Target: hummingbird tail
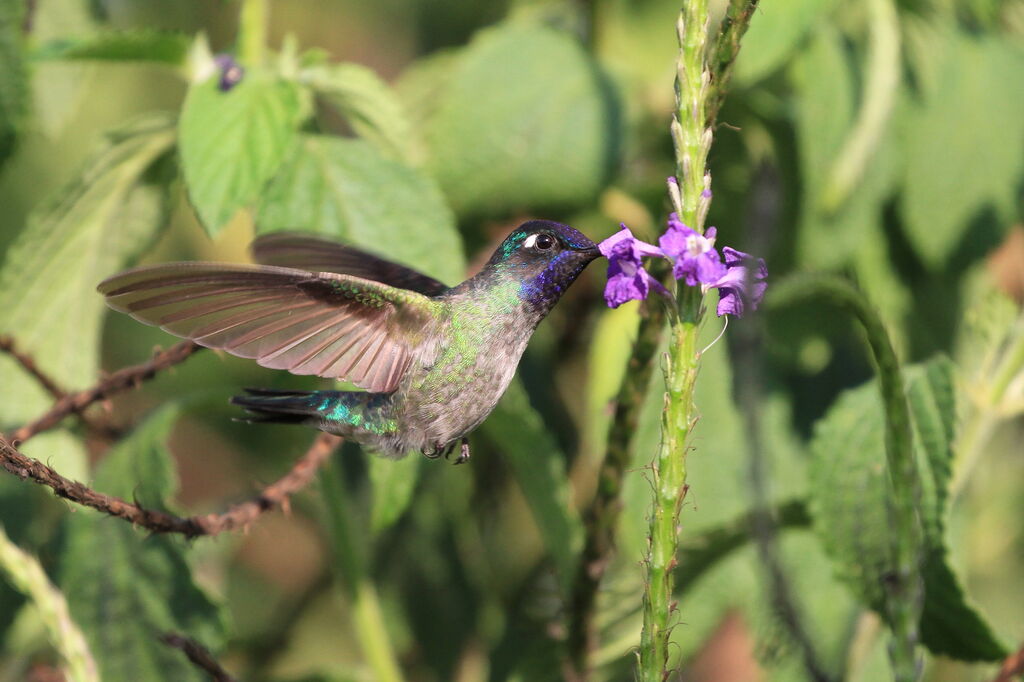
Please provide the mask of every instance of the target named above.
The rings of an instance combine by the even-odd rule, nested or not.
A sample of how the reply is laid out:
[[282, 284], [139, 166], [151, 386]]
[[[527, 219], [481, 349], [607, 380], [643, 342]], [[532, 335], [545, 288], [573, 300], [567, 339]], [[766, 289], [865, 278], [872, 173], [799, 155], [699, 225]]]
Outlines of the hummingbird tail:
[[230, 402], [245, 409], [248, 414], [241, 420], [251, 423], [281, 423], [300, 424], [305, 422], [311, 417], [318, 416], [317, 408], [321, 402], [315, 392], [266, 389], [252, 389], [246, 388], [247, 396], [233, 396]]
[[328, 391], [284, 391], [269, 389], [246, 389], [248, 395], [232, 397], [231, 402], [245, 409], [248, 413], [244, 420], [255, 423], [279, 423], [304, 424], [341, 435], [358, 437], [362, 433], [380, 436], [395, 431], [396, 425], [387, 414], [388, 395], [380, 393]]

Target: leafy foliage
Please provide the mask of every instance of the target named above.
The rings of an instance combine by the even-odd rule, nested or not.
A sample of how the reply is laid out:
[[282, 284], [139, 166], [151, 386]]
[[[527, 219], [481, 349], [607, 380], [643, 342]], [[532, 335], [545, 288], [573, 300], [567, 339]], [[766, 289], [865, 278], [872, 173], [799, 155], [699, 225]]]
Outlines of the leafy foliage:
[[[950, 32], [949, 27], [924, 25], [916, 28], [924, 34], [919, 39], [919, 72], [922, 83], [921, 95], [909, 106], [904, 119], [906, 152], [905, 189], [900, 206], [906, 221], [908, 238], [924, 262], [934, 268], [953, 257], [957, 248], [970, 247], [971, 231], [982, 222], [1009, 220], [1019, 196], [1019, 179], [1024, 171], [1022, 155], [1006, 154], [1003, 149], [1024, 147], [1024, 124], [1018, 114], [1024, 109], [1024, 88], [1013, 79], [1024, 67], [1024, 50], [995, 36], [980, 39]], [[945, 39], [933, 39], [946, 32]]]
[[[252, 0], [211, 9], [151, 8], [140, 2], [0, 2], [0, 334], [8, 334], [65, 390], [85, 387], [107, 369], [137, 362], [171, 337], [116, 314], [105, 321], [96, 283], [136, 261], [242, 260], [254, 232], [314, 231], [456, 284], [521, 217], [547, 217], [574, 225], [596, 241], [622, 221], [649, 240], [666, 211], [663, 179], [674, 161], [668, 127], [678, 2], [518, 4], [498, 24], [505, 2], [482, 13], [457, 0], [434, 3], [269, 3]], [[773, 287], [790, 271], [850, 272], [877, 306], [910, 369], [906, 376], [923, 495], [919, 510], [926, 539], [921, 637], [928, 650], [927, 682], [961, 678], [945, 659], [992, 662], [1023, 637], [1024, 612], [1013, 599], [1021, 571], [1019, 424], [1022, 321], [1013, 276], [984, 267], [989, 249], [1015, 264], [1024, 147], [1023, 16], [1014, 2], [891, 3], [884, 103], [872, 87], [879, 27], [870, 3], [782, 0], [759, 4], [744, 40], [709, 159], [715, 193], [709, 218], [726, 242], [767, 257]], [[0, 476], [0, 524], [57, 577], [107, 679], [202, 680], [184, 656], [155, 640], [162, 630], [179, 630], [221, 653], [243, 679], [547, 679], [565, 671], [564, 623], [617, 396], [640, 320], [635, 308], [600, 311], [601, 263], [593, 264], [540, 326], [508, 394], [474, 436], [471, 464], [368, 458], [350, 443], [332, 459], [318, 489], [293, 497], [290, 514], [264, 518], [245, 534], [188, 542], [154, 536], [68, 504], [12, 476]], [[881, 408], [847, 326], [825, 323], [811, 309], [764, 310], [759, 440], [736, 401], [738, 335], [706, 324], [681, 536], [672, 652], [684, 667], [720, 646], [733, 626], [755, 641], [752, 665], [771, 681], [805, 680], [808, 655], [834, 678], [862, 682], [888, 676], [882, 639], [865, 626], [884, 598], [880, 582], [892, 565]], [[309, 389], [326, 385], [206, 353], [90, 415], [90, 423], [127, 429], [122, 439], [72, 419], [24, 444], [23, 450], [71, 478], [90, 481], [97, 489], [161, 509], [176, 497], [189, 515], [228, 505], [290, 465], [311, 434], [293, 426], [237, 425], [224, 401], [244, 386]], [[656, 365], [651, 385], [628, 398], [639, 406], [612, 553], [597, 569], [606, 571], [591, 622], [598, 637], [593, 680], [632, 678], [651, 493], [645, 469], [657, 449], [664, 388]], [[56, 660], [24, 600], [0, 584], [0, 682], [27, 676], [29, 664]], [[779, 522], [773, 546], [812, 651], [795, 641], [751, 527], [751, 455], [760, 441], [768, 495]], [[9, 430], [38, 416], [53, 401], [12, 358], [0, 354], [0, 429]], [[241, 66], [241, 81], [223, 90], [205, 36]], [[437, 25], [460, 27], [465, 43], [429, 52]], [[857, 122], [883, 103], [868, 135]], [[836, 184], [836, 167], [851, 157], [856, 167]], [[985, 334], [961, 333], [981, 316]], [[333, 573], [341, 598], [323, 594]], [[957, 362], [930, 356], [955, 350]], [[175, 454], [165, 446], [175, 423]], [[83, 150], [107, 130], [97, 150]]]
[[309, 68], [303, 75], [317, 94], [321, 95], [342, 114], [356, 133], [376, 145], [383, 154], [408, 162], [414, 159], [417, 152], [410, 124], [396, 95], [372, 70], [355, 63], [343, 63]]
[[[299, 229], [324, 234], [358, 246], [452, 283], [462, 280], [464, 269], [459, 237], [455, 229], [453, 216], [433, 181], [419, 172], [384, 156], [368, 142], [303, 134], [263, 196], [256, 216], [260, 231], [292, 230]], [[429, 241], [420, 235], [431, 235]]]
[[429, 148], [428, 164], [458, 214], [498, 214], [525, 207], [574, 206], [592, 199], [605, 182], [618, 157], [618, 104], [614, 90], [598, 65], [567, 35], [548, 28], [512, 24], [483, 32], [450, 64], [422, 132]]
[[[818, 425], [812, 445], [811, 488], [811, 509], [820, 538], [837, 565], [840, 577], [850, 585], [865, 603], [880, 609], [886, 575], [894, 569], [889, 538], [881, 406], [872, 384], [845, 393]], [[939, 359], [908, 373], [907, 388], [915, 429], [915, 439], [923, 491], [921, 513], [928, 549], [923, 570], [925, 601], [921, 625], [923, 643], [934, 652], [969, 660], [997, 660], [1006, 653], [985, 623], [965, 600], [946, 558], [944, 533], [955, 407], [952, 386], [952, 367], [948, 360]]]
[[39, 49], [33, 56], [40, 60], [69, 60], [127, 62], [149, 62], [179, 67], [183, 66], [188, 52], [189, 42], [186, 36], [180, 34], [151, 31], [132, 31], [128, 32], [104, 33], [88, 39], [76, 41], [65, 41], [48, 44]]
[[[6, 312], [0, 322], [0, 332], [15, 333], [42, 368], [68, 387], [83, 387], [97, 376], [102, 301], [93, 293], [97, 283], [123, 265], [152, 240], [163, 219], [162, 191], [139, 183], [143, 174], [171, 145], [174, 139], [167, 117], [157, 115], [144, 118], [116, 132], [88, 162], [83, 172], [30, 217], [28, 225], [8, 251], [0, 275], [0, 304]], [[48, 403], [40, 388], [9, 358], [0, 358], [0, 379], [9, 390], [4, 393], [1, 423], [10, 424], [26, 420]], [[60, 314], [39, 314], [50, 309]]]
[[211, 236], [216, 236], [237, 211], [254, 203], [267, 183], [278, 169], [291, 148], [298, 126], [307, 115], [308, 104], [302, 91], [296, 84], [256, 71], [247, 74], [237, 86], [226, 92], [220, 90], [217, 76], [192, 85], [184, 104], [179, 125], [179, 147], [184, 175], [191, 200], [203, 224]]
[[23, 3], [11, 1], [0, 2], [0, 73], [5, 74], [0, 80], [0, 165], [11, 152], [15, 139], [21, 128], [28, 108], [28, 88], [26, 67], [23, 54], [22, 35], [25, 7]]

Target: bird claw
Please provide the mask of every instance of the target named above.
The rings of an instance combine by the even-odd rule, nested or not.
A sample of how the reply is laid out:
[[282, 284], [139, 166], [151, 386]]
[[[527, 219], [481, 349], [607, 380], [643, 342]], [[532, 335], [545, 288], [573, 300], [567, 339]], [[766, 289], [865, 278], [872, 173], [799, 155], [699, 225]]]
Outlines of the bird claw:
[[[421, 453], [429, 459], [437, 459], [443, 456], [448, 460], [453, 452], [457, 442], [455, 441], [443, 448], [439, 444], [430, 449], [422, 449]], [[470, 449], [468, 439], [463, 437], [460, 442], [460, 448], [459, 453], [455, 458], [453, 464], [458, 465], [467, 462], [470, 458]]]
[[[453, 463], [455, 465], [465, 464], [470, 458], [470, 449], [468, 439], [464, 437], [461, 440], [460, 451]], [[449, 454], [453, 448], [454, 450], [454, 442], [449, 449]]]

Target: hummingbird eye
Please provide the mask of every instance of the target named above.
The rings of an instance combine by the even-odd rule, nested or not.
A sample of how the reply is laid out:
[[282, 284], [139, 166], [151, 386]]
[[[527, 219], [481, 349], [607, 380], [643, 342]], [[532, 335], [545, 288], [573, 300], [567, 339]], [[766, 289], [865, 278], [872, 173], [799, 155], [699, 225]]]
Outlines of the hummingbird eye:
[[534, 244], [538, 250], [547, 250], [551, 248], [555, 245], [555, 238], [549, 234], [541, 233], [536, 236]]

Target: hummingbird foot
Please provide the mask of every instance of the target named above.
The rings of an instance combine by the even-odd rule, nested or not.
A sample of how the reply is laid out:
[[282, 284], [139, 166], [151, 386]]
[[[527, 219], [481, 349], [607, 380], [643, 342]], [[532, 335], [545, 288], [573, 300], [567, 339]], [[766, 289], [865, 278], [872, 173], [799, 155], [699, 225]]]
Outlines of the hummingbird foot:
[[[464, 436], [461, 439], [460, 450], [458, 455], [455, 459], [453, 464], [458, 465], [466, 463], [470, 458], [470, 448], [468, 438]], [[454, 443], [450, 447], [446, 456], [454, 449]]]
[[427, 458], [432, 460], [440, 458], [443, 454], [445, 456], [451, 452], [452, 447], [447, 448], [447, 450], [443, 450], [440, 446], [436, 445], [429, 449], [425, 448], [421, 449], [421, 453]]

